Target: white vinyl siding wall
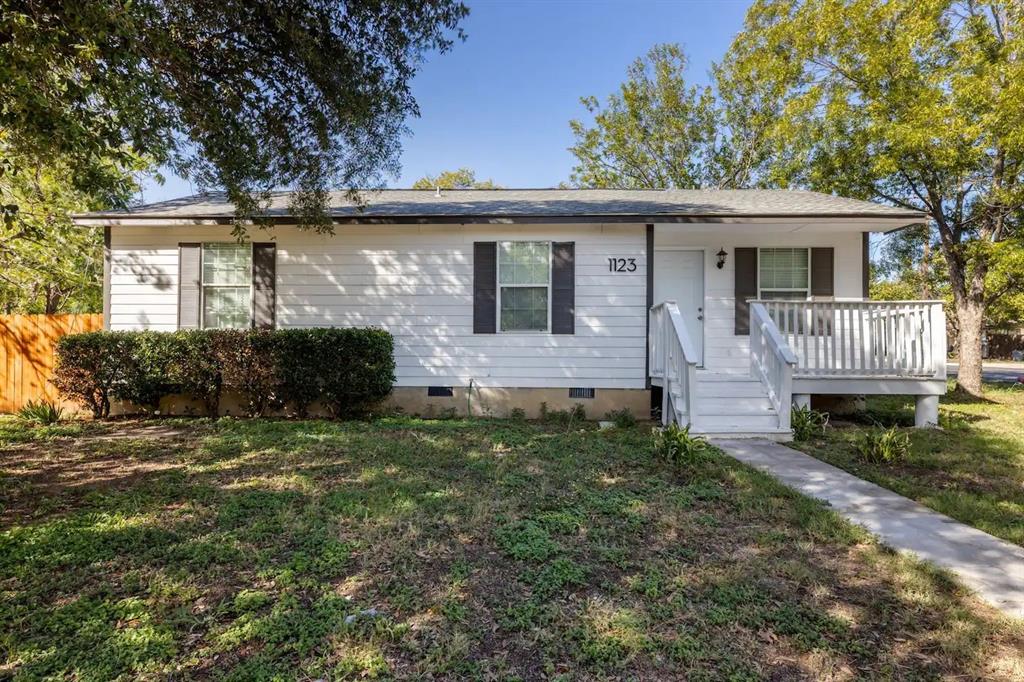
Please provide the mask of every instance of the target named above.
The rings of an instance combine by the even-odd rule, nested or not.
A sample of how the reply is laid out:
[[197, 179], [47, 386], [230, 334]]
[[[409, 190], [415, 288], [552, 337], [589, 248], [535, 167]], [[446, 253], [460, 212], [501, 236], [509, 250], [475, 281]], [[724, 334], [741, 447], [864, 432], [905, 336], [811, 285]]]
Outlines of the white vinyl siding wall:
[[[834, 298], [862, 299], [862, 235], [859, 231], [792, 232], [753, 226], [746, 231], [728, 231], [720, 225], [655, 225], [655, 248], [703, 248], [705, 255], [704, 367], [710, 370], [744, 372], [750, 370], [749, 337], [734, 335], [735, 247], [834, 247]], [[723, 247], [728, 254], [725, 266], [720, 270], [716, 267], [717, 253]]]
[[[395, 336], [397, 386], [474, 385], [489, 387], [576, 387], [644, 389], [645, 383], [646, 262], [644, 225], [590, 225], [570, 226], [340, 226], [332, 238], [282, 226], [269, 233], [253, 228], [255, 240], [277, 242], [277, 328], [325, 326], [382, 326]], [[473, 241], [575, 241], [576, 334], [528, 333], [472, 334], [473, 288]], [[111, 231], [111, 329], [177, 329], [178, 242], [231, 241], [229, 228], [216, 226], [154, 227], [114, 226]], [[636, 272], [609, 273], [608, 261], [612, 257], [637, 259]]]

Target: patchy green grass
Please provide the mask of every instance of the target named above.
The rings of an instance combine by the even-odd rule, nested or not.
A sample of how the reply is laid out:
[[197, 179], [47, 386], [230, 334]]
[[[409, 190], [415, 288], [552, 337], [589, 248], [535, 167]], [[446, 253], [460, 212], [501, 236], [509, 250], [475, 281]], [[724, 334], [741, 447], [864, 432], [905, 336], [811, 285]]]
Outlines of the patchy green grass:
[[943, 574], [890, 552], [822, 506], [715, 452], [689, 469], [675, 470], [653, 457], [649, 426], [607, 430], [510, 422], [389, 418], [372, 422], [192, 421], [78, 425], [65, 432], [30, 430], [0, 420], [0, 679], [354, 679], [366, 677], [474, 679], [599, 678], [666, 679], [1016, 677], [1024, 675], [1024, 629], [971, 598]]
[[[1008, 541], [1024, 546], [1024, 389], [989, 384], [983, 401], [950, 392], [940, 400], [940, 430], [913, 430], [914, 400], [906, 397], [868, 397], [868, 411], [853, 421], [835, 419], [823, 438], [795, 444], [807, 453], [915, 500], [933, 509]], [[905, 426], [911, 441], [909, 456], [903, 463], [869, 464], [858, 453], [857, 444], [874, 424]]]

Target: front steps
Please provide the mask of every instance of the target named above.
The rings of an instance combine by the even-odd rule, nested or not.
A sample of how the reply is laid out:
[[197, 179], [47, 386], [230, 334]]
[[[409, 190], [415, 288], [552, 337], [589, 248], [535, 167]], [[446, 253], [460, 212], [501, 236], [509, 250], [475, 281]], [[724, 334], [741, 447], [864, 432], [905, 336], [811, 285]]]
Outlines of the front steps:
[[760, 381], [743, 372], [711, 372], [701, 369], [697, 372], [696, 411], [692, 432], [708, 437], [745, 438], [762, 438], [783, 442], [792, 440], [792, 431], [779, 429], [779, 418]]

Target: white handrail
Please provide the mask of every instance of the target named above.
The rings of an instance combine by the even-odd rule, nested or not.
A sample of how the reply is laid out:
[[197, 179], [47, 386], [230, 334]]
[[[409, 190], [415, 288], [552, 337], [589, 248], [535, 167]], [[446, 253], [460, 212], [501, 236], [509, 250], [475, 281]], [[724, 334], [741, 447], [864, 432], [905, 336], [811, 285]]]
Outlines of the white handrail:
[[787, 430], [791, 427], [792, 385], [794, 371], [798, 363], [797, 357], [783, 338], [764, 305], [753, 301], [750, 305], [750, 345], [751, 373], [760, 380], [778, 416], [780, 429]]
[[695, 424], [695, 405], [697, 357], [683, 318], [675, 301], [666, 301], [655, 305], [650, 309], [651, 325], [649, 357], [651, 365], [650, 376], [662, 379], [662, 423], [667, 424], [671, 421], [687, 426]]
[[782, 338], [797, 355], [796, 377], [894, 377], [944, 380], [946, 376], [946, 322], [942, 301], [813, 301], [765, 300], [751, 302], [764, 306]]

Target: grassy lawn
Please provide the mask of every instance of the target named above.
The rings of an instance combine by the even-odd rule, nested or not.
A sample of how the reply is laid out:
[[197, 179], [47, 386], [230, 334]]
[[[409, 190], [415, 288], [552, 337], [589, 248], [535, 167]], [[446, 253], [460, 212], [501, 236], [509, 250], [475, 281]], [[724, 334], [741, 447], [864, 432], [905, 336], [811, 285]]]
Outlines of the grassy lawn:
[[[692, 470], [674, 470], [653, 458], [649, 426], [615, 430], [506, 422], [393, 418], [371, 422], [193, 421], [75, 425], [33, 430], [0, 419], [0, 678], [151, 679], [561, 678], [807, 679], [978, 677], [1009, 679], [1024, 676], [1024, 623], [1007, 621], [965, 593], [943, 574], [886, 550], [821, 506], [718, 454]], [[137, 437], [113, 438], [119, 430]]]
[[940, 401], [940, 430], [906, 430], [911, 438], [911, 451], [908, 460], [899, 464], [869, 464], [862, 461], [857, 452], [857, 442], [873, 424], [913, 426], [914, 400], [901, 397], [868, 397], [868, 412], [854, 422], [833, 420], [836, 427], [828, 430], [825, 438], [813, 442], [797, 443], [797, 447], [821, 459], [915, 500], [947, 515], [1016, 544], [1024, 546], [1024, 389], [988, 385], [985, 402], [962, 397], [951, 392]]

